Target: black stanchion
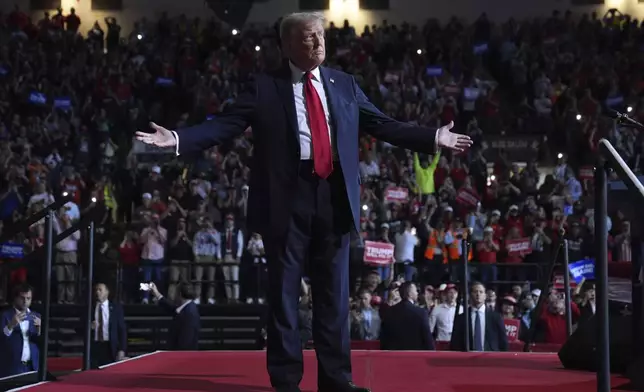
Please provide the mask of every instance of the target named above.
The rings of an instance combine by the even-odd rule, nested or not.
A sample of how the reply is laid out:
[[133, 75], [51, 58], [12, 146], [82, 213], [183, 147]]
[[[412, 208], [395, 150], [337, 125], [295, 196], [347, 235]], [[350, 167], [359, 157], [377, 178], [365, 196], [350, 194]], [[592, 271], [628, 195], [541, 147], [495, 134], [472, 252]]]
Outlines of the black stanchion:
[[606, 168], [602, 160], [597, 166], [594, 174], [595, 196], [595, 209], [594, 213], [595, 221], [595, 225], [597, 284], [596, 316], [597, 322], [597, 392], [607, 392], [611, 391], [610, 364], [608, 296], [607, 290], [608, 286], [607, 245], [608, 238], [607, 221], [607, 177]]
[[94, 243], [95, 225], [93, 220], [89, 222], [88, 231], [88, 240], [87, 247], [88, 257], [87, 262], [86, 301], [86, 308], [84, 332], [83, 370], [91, 370], [91, 355], [92, 333], [92, 326], [91, 328], [94, 307], [93, 294], [93, 281], [94, 259]]
[[565, 295], [564, 299], [565, 303], [566, 331], [567, 335], [569, 338], [572, 334], [572, 313], [571, 306], [570, 283], [569, 260], [569, 253], [568, 240], [563, 238], [563, 259], [564, 269], [563, 273], [565, 290], [564, 288]]
[[[462, 261], [463, 265], [462, 288], [462, 302], [464, 321], [464, 332], [465, 336], [464, 343], [464, 352], [470, 352], [470, 333], [471, 326], [470, 322], [469, 301], [469, 262], [468, 258], [469, 252], [469, 246], [468, 242], [470, 232], [463, 236], [462, 243]], [[457, 305], [456, 314], [457, 316], [460, 309], [459, 309]]]
[[53, 225], [55, 217], [54, 211], [50, 209], [45, 217], [45, 244], [46, 258], [43, 276], [43, 311], [41, 321], [41, 331], [40, 336], [41, 346], [38, 368], [38, 379], [40, 382], [47, 381], [52, 381], [56, 379], [48, 372], [47, 365], [47, 361], [49, 349], [49, 336], [51, 312], [51, 292], [52, 268], [54, 253], [54, 230]]

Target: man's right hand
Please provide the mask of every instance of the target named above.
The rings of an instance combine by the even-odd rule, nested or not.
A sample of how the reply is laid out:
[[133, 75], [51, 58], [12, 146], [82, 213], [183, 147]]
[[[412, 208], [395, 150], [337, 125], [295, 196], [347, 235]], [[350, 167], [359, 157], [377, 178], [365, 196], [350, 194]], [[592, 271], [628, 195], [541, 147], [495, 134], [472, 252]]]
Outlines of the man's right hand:
[[161, 297], [161, 295], [156, 286], [153, 282], [150, 282], [149, 285], [150, 291], [155, 298], [157, 298]]
[[17, 312], [14, 316], [12, 320], [10, 322], [8, 326], [11, 330], [18, 326], [21, 322], [25, 320], [27, 313], [25, 312]]
[[172, 132], [169, 130], [156, 124], [151, 122], [150, 126], [155, 133], [149, 133], [138, 131], [135, 133], [136, 139], [146, 144], [153, 145], [160, 147], [174, 147], [177, 145], [177, 141]]

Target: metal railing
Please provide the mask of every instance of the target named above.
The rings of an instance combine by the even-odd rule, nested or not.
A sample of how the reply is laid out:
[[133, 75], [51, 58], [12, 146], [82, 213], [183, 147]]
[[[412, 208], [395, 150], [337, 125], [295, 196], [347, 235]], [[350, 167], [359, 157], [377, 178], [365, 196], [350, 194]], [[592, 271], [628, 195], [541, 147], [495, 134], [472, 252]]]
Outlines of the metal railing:
[[[42, 311], [40, 335], [40, 352], [37, 375], [37, 381], [53, 381], [57, 379], [49, 373], [47, 367], [51, 312], [52, 271], [55, 254], [55, 245], [62, 240], [78, 231], [87, 230], [89, 244], [88, 249], [87, 299], [88, 303], [85, 324], [85, 338], [84, 369], [89, 368], [91, 326], [92, 304], [92, 276], [94, 245], [94, 222], [100, 215], [100, 208], [95, 208], [63, 232], [56, 234], [54, 228], [55, 212], [68, 202], [69, 198], [63, 197], [32, 216], [16, 224], [9, 233], [2, 237], [3, 240], [12, 238], [21, 232], [28, 231], [33, 224], [45, 218], [44, 245], [38, 248], [19, 262], [9, 264], [11, 269], [23, 267], [28, 267], [43, 256], [45, 260], [42, 276]], [[22, 375], [17, 375], [15, 380], [4, 380], [15, 383]], [[32, 373], [26, 373], [27, 377]]]
[[[608, 239], [608, 207], [607, 171], [613, 169], [626, 186], [631, 198], [636, 205], [641, 204], [644, 200], [644, 187], [608, 140], [602, 138], [599, 142], [599, 158], [595, 170], [594, 178], [595, 184], [595, 210], [596, 266], [597, 289], [596, 316], [598, 321], [597, 332], [597, 353], [598, 357], [597, 376], [597, 392], [607, 392], [611, 391], [610, 364], [610, 341], [608, 283], [608, 251], [607, 247]], [[640, 333], [638, 330], [633, 333]]]

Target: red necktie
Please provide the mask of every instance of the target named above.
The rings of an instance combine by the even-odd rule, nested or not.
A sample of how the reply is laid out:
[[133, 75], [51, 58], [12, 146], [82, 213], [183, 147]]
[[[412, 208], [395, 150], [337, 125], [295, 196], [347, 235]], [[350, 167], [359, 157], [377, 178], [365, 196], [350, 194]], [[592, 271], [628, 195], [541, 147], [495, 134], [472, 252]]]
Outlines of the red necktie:
[[314, 170], [317, 175], [324, 179], [328, 178], [333, 169], [332, 153], [329, 132], [323, 107], [321, 100], [312, 82], [313, 74], [308, 71], [305, 75], [304, 92], [306, 109], [308, 113], [313, 146], [313, 152]]

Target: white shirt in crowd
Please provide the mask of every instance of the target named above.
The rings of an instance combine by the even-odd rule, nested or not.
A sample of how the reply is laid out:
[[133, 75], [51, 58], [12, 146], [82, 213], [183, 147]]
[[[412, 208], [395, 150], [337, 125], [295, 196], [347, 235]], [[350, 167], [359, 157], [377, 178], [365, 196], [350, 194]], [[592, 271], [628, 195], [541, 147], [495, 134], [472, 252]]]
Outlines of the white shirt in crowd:
[[224, 255], [228, 254], [228, 250], [232, 250], [232, 241], [237, 241], [237, 250], [236, 255], [231, 255], [236, 258], [241, 258], [244, 248], [244, 240], [242, 231], [238, 229], [236, 238], [233, 238], [235, 228], [229, 228], [224, 230], [221, 234], [221, 245], [222, 246], [218, 247], [217, 258], [221, 258], [223, 254]]
[[167, 238], [167, 230], [159, 225], [156, 229], [148, 227], [143, 230], [141, 236], [141, 242], [143, 246], [141, 257], [146, 260], [160, 260], [164, 258], [165, 254], [165, 245]]
[[102, 327], [99, 331], [100, 324], [97, 327], [94, 332], [94, 337], [97, 342], [99, 339], [99, 334], [102, 334], [103, 341], [109, 341], [109, 324], [110, 320], [109, 307], [109, 302], [110, 301], [106, 300], [102, 303], [98, 302], [95, 308], [94, 317], [95, 321], [99, 324], [100, 317], [99, 316], [99, 311], [102, 315]]
[[257, 238], [251, 237], [248, 243], [247, 248], [248, 252], [250, 253], [253, 258], [254, 263], [260, 263], [265, 264], [266, 260], [264, 256], [264, 246], [262, 238]]
[[[446, 342], [451, 341], [451, 337], [456, 311], [456, 305], [451, 305], [443, 303], [434, 308], [429, 317], [430, 331], [436, 331], [437, 341]], [[463, 307], [459, 305], [459, 315], [463, 313]]]
[[[29, 343], [30, 345], [29, 334], [29, 319], [27, 316], [20, 324], [20, 328], [23, 339], [23, 345], [21, 357], [21, 361], [26, 362], [31, 360], [31, 353]], [[6, 325], [3, 331], [5, 336], [9, 337], [14, 331], [10, 329]], [[32, 312], [28, 308], [26, 311], [27, 315]], [[17, 309], [16, 312], [20, 312]]]
[[54, 196], [46, 192], [42, 192], [44, 193], [35, 194], [31, 196], [28, 202], [28, 207], [30, 207], [34, 204], [41, 202], [44, 202], [46, 206], [55, 202]]
[[411, 230], [406, 230], [402, 233], [397, 233], [395, 239], [395, 258], [396, 262], [412, 262], [414, 259], [414, 248], [418, 245], [419, 241], [416, 235], [411, 232]]
[[251, 255], [256, 257], [261, 256], [263, 255], [264, 251], [264, 246], [263, 241], [261, 238], [257, 239], [255, 238], [251, 238], [247, 246], [247, 249]]
[[365, 161], [361, 161], [359, 164], [360, 175], [364, 178], [371, 177], [379, 177], [380, 175], [380, 168], [377, 162], [376, 162], [372, 160], [368, 165]]
[[486, 326], [485, 321], [486, 313], [485, 315], [486, 310], [486, 306], [482, 304], [478, 309], [473, 307], [470, 308], [471, 313], [470, 317], [472, 336], [475, 336], [476, 326], [476, 316], [478, 312], [481, 328], [481, 333], [480, 337], [481, 341], [481, 347], [485, 349], [485, 328]]
[[[57, 250], [64, 252], [76, 252], [78, 249], [78, 242], [80, 239], [80, 231], [77, 231], [61, 240], [56, 246]], [[59, 234], [68, 229], [62, 227], [59, 220], [56, 217], [53, 221], [54, 230]]]
[[214, 257], [221, 253], [218, 250], [220, 243], [220, 237], [218, 232], [214, 229], [203, 229], [197, 232], [194, 237], [193, 242], [193, 252], [195, 256], [210, 256]]

